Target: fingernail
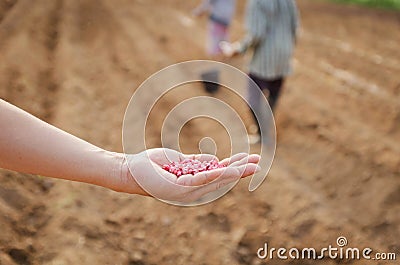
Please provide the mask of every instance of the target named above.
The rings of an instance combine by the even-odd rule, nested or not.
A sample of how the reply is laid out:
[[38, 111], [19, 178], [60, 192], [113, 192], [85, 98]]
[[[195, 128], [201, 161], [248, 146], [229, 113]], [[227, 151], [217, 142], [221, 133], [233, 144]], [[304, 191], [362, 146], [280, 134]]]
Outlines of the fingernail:
[[259, 173], [257, 172], [261, 171], [261, 168], [258, 164], [255, 171], [255, 173]]

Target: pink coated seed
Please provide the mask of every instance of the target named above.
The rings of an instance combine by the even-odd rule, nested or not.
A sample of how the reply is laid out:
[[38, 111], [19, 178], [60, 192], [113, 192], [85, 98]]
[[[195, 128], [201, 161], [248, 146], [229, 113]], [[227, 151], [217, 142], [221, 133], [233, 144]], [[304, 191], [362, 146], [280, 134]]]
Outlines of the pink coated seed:
[[166, 164], [162, 166], [163, 169], [177, 176], [178, 177], [189, 174], [193, 175], [200, 172], [205, 171], [221, 168], [225, 167], [225, 165], [220, 164], [216, 159], [209, 161], [202, 161], [204, 162], [194, 159], [186, 159], [180, 162], [171, 162], [170, 164]]

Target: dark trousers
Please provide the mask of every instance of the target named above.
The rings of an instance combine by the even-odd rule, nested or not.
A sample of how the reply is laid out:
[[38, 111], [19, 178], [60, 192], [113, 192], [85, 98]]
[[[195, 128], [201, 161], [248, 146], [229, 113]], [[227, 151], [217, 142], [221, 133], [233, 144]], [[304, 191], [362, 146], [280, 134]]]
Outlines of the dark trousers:
[[260, 108], [260, 101], [262, 97], [261, 94], [264, 90], [268, 90], [268, 102], [273, 112], [277, 102], [284, 82], [284, 78], [282, 77], [275, 79], [266, 79], [260, 78], [250, 73], [249, 76], [257, 85], [260, 88], [256, 90], [252, 89], [249, 89], [248, 101], [249, 101], [251, 112], [256, 123], [258, 127], [258, 131], [260, 134], [260, 126], [254, 111]]

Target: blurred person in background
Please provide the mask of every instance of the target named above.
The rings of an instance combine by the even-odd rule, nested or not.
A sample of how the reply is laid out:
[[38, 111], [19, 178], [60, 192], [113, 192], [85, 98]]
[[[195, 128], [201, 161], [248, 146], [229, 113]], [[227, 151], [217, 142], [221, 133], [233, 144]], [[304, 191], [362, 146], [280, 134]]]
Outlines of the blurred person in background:
[[220, 46], [225, 56], [230, 57], [237, 54], [242, 54], [252, 48], [253, 54], [249, 68], [249, 77], [258, 85], [259, 89], [249, 85], [248, 92], [248, 100], [257, 128], [252, 131], [255, 133], [249, 138], [252, 143], [260, 142], [260, 122], [256, 117], [262, 117], [260, 110], [260, 106], [262, 97], [261, 93], [265, 93], [271, 108], [274, 111], [278, 99], [285, 79], [291, 72], [291, 59], [297, 36], [297, 31], [299, 22], [297, 6], [294, 0], [249, 0], [246, 12], [246, 25], [247, 35], [243, 40], [233, 43], [225, 42], [221, 42]]
[[195, 16], [199, 16], [207, 13], [209, 14], [208, 31], [207, 50], [207, 54], [213, 59], [222, 59], [222, 52], [219, 45], [221, 41], [229, 41], [229, 27], [233, 18], [235, 12], [236, 0], [203, 0], [201, 4], [197, 7], [192, 12]]
[[[223, 41], [228, 41], [229, 37], [229, 27], [232, 21], [235, 12], [236, 0], [203, 0], [201, 4], [192, 11], [195, 16], [199, 16], [208, 13], [209, 15], [207, 44], [206, 47], [207, 54], [211, 60], [223, 61], [224, 57], [219, 44]], [[207, 92], [212, 93], [218, 92], [219, 85], [217, 84], [219, 80], [219, 71], [211, 69], [205, 72], [201, 75], [201, 79], [204, 80], [204, 87]]]

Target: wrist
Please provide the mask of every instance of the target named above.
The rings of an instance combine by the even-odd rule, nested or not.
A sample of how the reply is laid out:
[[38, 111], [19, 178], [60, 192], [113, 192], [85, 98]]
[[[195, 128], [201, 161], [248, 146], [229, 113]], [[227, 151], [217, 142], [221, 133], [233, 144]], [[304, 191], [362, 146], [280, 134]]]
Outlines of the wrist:
[[122, 153], [108, 152], [113, 162], [113, 166], [111, 167], [111, 171], [109, 176], [109, 180], [107, 182], [107, 188], [118, 192], [122, 192], [126, 193], [144, 195], [148, 195], [138, 184], [130, 172], [127, 160], [126, 155]]

